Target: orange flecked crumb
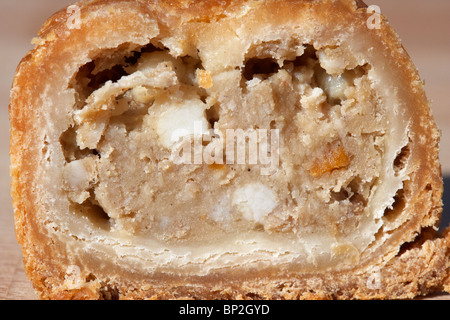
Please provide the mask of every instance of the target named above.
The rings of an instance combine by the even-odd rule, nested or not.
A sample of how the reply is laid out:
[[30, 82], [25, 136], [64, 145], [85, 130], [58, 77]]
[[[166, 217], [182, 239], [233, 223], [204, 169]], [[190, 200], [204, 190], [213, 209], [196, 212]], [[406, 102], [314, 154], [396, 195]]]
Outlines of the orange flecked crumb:
[[226, 166], [224, 165], [226, 164], [220, 164], [214, 163], [210, 165], [209, 164], [209, 168], [213, 170], [224, 170]]
[[197, 72], [197, 80], [199, 84], [199, 86], [205, 89], [208, 89], [212, 87], [213, 85], [211, 76], [209, 72], [204, 70], [198, 69]]
[[346, 167], [350, 164], [350, 159], [346, 152], [345, 148], [340, 144], [336, 144], [327, 149], [321, 158], [317, 158], [314, 164], [310, 170], [310, 174], [315, 177], [319, 177], [326, 173], [332, 172], [334, 170]]

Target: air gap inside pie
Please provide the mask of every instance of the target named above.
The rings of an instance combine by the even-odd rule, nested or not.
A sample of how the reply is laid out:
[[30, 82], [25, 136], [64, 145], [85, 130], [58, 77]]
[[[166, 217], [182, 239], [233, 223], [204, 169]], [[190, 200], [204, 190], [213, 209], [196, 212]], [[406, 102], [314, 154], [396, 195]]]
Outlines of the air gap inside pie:
[[17, 237], [23, 249], [26, 272], [41, 298], [57, 299], [224, 298], [288, 299], [307, 298], [408, 298], [436, 291], [449, 290], [449, 235], [436, 233], [441, 211], [442, 182], [438, 154], [439, 135], [420, 78], [393, 30], [381, 15], [375, 28], [367, 24], [374, 14], [359, 1], [128, 1], [83, 1], [52, 16], [41, 29], [34, 49], [20, 63], [11, 93], [11, 173]]

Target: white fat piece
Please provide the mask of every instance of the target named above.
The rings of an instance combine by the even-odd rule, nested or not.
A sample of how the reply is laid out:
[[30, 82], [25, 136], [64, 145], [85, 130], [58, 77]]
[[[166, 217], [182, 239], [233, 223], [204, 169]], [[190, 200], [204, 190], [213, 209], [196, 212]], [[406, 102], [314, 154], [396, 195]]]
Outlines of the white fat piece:
[[350, 77], [345, 73], [337, 75], [332, 75], [328, 74], [324, 69], [317, 70], [316, 80], [320, 88], [324, 91], [330, 102], [337, 102], [342, 101], [346, 99], [345, 91], [350, 85]]
[[84, 202], [89, 196], [88, 190], [91, 184], [95, 183], [98, 179], [97, 174], [97, 163], [95, 157], [89, 157], [82, 159], [73, 161], [67, 164], [63, 171], [63, 175], [65, 184], [65, 188], [69, 193], [70, 198], [75, 202], [80, 204]]
[[198, 99], [191, 99], [178, 103], [168, 102], [163, 104], [161, 109], [164, 110], [157, 120], [156, 129], [161, 145], [168, 149], [172, 149], [173, 146], [183, 138], [188, 137], [200, 137], [203, 135], [208, 133], [210, 125], [206, 118], [205, 111], [208, 107], [208, 106]]
[[346, 100], [345, 91], [349, 86], [348, 82], [342, 75], [336, 76], [326, 75], [321, 78], [321, 81], [320, 85], [323, 89], [331, 101]]
[[261, 183], [253, 183], [237, 189], [233, 194], [232, 202], [238, 209], [245, 219], [259, 223], [263, 223], [268, 214], [269, 214], [278, 206], [278, 200], [276, 194], [269, 188]]

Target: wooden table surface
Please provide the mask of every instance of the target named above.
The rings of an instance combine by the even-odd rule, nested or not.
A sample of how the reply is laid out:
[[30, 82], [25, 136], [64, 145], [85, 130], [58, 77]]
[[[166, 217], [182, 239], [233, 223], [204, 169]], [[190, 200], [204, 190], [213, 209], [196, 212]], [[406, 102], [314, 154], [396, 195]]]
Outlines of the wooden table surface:
[[[42, 23], [54, 12], [73, 2], [69, 0], [0, 0], [0, 10], [2, 17], [0, 21], [0, 41], [1, 45], [0, 56], [1, 65], [0, 82], [0, 101], [2, 106], [0, 120], [0, 282], [0, 299], [36, 299], [34, 292], [24, 273], [20, 248], [16, 241], [13, 228], [13, 214], [9, 192], [9, 124], [7, 108], [9, 101], [9, 91], [14, 73], [17, 65], [20, 60], [31, 47], [30, 41]], [[442, 131], [441, 158], [444, 175], [450, 175], [450, 107], [448, 103], [450, 91], [450, 0], [367, 0], [366, 3], [378, 5], [402, 38], [403, 43], [419, 70], [422, 78], [426, 81], [426, 87], [428, 96], [432, 101], [433, 112]], [[450, 300], [450, 295], [438, 295], [428, 298]]]

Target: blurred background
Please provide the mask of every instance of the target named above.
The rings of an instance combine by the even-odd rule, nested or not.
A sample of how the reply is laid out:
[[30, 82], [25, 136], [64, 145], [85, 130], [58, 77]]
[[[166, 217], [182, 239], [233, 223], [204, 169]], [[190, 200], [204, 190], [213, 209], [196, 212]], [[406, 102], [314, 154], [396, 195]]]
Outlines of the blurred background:
[[[13, 213], [9, 191], [9, 119], [8, 115], [9, 91], [16, 68], [22, 57], [32, 48], [31, 41], [39, 28], [53, 13], [73, 3], [71, 0], [0, 0], [1, 17], [0, 22], [0, 114], [0, 299], [37, 299], [25, 275], [23, 269], [21, 252], [15, 238], [13, 226]], [[369, 5], [377, 5], [400, 36], [404, 45], [414, 62], [426, 84], [427, 95], [432, 102], [432, 109], [442, 133], [441, 150], [441, 159], [444, 175], [450, 177], [450, 11], [450, 0], [364, 0]], [[444, 219], [441, 225], [448, 225], [450, 220], [450, 179], [445, 179]]]

